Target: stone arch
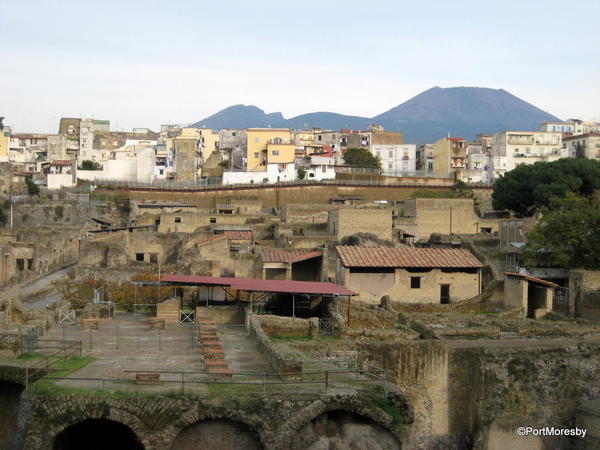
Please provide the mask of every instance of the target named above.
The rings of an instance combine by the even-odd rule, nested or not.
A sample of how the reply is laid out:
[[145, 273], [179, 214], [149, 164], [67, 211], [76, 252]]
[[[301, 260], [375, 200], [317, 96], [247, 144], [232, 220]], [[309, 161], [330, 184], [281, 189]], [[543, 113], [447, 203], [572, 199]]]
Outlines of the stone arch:
[[342, 402], [327, 402], [322, 400], [318, 400], [305, 407], [296, 414], [280, 428], [276, 448], [290, 448], [295, 437], [302, 429], [323, 415], [332, 412], [343, 412], [355, 415], [366, 419], [381, 427], [394, 436], [400, 443], [400, 436], [390, 428], [393, 419], [389, 415], [379, 408], [367, 406], [362, 402], [358, 401]]
[[203, 409], [198, 405], [197, 407], [187, 411], [184, 415], [180, 416], [178, 420], [171, 429], [172, 431], [169, 447], [174, 444], [178, 437], [183, 431], [201, 423], [208, 422], [227, 422], [233, 424], [237, 424], [246, 430], [256, 435], [260, 444], [260, 448], [267, 448], [267, 437], [265, 433], [267, 426], [263, 421], [261, 415], [244, 415], [235, 410], [230, 410], [225, 413], [216, 413], [213, 411], [209, 412]]
[[21, 397], [24, 387], [21, 383], [7, 380], [0, 380], [0, 448], [10, 450], [17, 448], [17, 435], [19, 427], [19, 423], [18, 419], [21, 402]]
[[314, 418], [298, 431], [286, 448], [293, 450], [302, 450], [316, 448], [360, 448], [368, 448], [372, 450], [400, 450], [402, 446], [399, 437], [385, 426], [366, 416], [340, 409], [331, 409]]
[[104, 418], [88, 418], [70, 425], [66, 427], [54, 437], [52, 444], [52, 450], [74, 450], [84, 448], [88, 450], [103, 450], [109, 448], [126, 448], [132, 450], [144, 450], [144, 446], [139, 437], [131, 428], [124, 424], [116, 421]]
[[188, 450], [218, 448], [221, 450], [263, 450], [264, 446], [259, 434], [245, 423], [235, 420], [223, 418], [201, 420], [182, 429], [176, 436], [171, 445], [169, 450]]
[[139, 417], [123, 409], [114, 407], [104, 403], [92, 403], [81, 405], [81, 409], [60, 408], [60, 402], [55, 409], [54, 407], [49, 414], [43, 417], [39, 417], [38, 420], [43, 422], [46, 429], [46, 439], [51, 443], [48, 448], [54, 448], [52, 444], [57, 436], [70, 427], [87, 420], [103, 420], [125, 426], [138, 438], [142, 445], [142, 449], [148, 445], [147, 427]]

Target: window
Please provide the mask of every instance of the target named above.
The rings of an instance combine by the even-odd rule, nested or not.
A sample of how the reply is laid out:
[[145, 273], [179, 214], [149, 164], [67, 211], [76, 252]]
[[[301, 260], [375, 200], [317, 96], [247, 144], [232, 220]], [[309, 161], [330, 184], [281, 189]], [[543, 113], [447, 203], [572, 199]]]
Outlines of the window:
[[240, 250], [240, 246], [238, 245], [231, 245], [230, 248], [230, 252], [233, 253], [239, 253]]
[[27, 269], [29, 270], [33, 270], [33, 259], [27, 259]]
[[320, 141], [322, 140], [322, 136], [320, 135], [318, 135], [317, 140]]
[[392, 169], [393, 168], [393, 164], [392, 163], [388, 163], [388, 169]]
[[175, 223], [181, 223], [181, 217], [175, 217], [174, 220]]
[[23, 271], [25, 267], [25, 260], [21, 258], [17, 258], [16, 261], [16, 267], [17, 271]]
[[144, 261], [144, 253], [136, 253], [135, 256], [136, 261]]
[[236, 132], [232, 132], [232, 136], [235, 137], [236, 136]]
[[279, 150], [273, 150], [272, 153], [273, 156], [279, 156]]
[[393, 152], [391, 149], [388, 153], [388, 157], [391, 158], [393, 158]]
[[211, 217], [209, 220], [209, 222], [214, 224], [215, 223], [217, 222], [216, 217]]
[[157, 262], [158, 264], [158, 254], [156, 253], [150, 253], [150, 263], [156, 264]]
[[258, 159], [259, 157], [259, 153], [258, 152], [254, 152], [254, 158]]
[[164, 174], [164, 170], [162, 169], [160, 169], [159, 172], [160, 175], [163, 175]]
[[410, 277], [410, 285], [411, 289], [419, 289], [421, 286], [421, 277]]

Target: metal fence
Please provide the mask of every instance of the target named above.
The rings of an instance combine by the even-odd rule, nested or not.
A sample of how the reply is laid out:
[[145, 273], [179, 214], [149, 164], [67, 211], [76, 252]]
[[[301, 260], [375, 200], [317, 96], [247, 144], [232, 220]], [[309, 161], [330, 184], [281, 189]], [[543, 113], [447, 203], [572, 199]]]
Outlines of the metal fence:
[[[341, 179], [314, 181], [316, 180], [300, 180], [283, 182], [267, 183], [244, 183], [223, 185], [195, 182], [156, 181], [152, 183], [146, 183], [130, 181], [116, 180], [98, 180], [94, 182], [98, 187], [132, 189], [157, 190], [189, 190], [193, 191], [210, 190], [224, 190], [254, 188], [261, 186], [275, 187], [312, 186], [324, 185], [341, 186], [364, 186], [415, 187], [419, 188], [438, 187], [451, 187], [444, 184], [443, 186], [427, 185], [416, 182], [410, 182], [411, 178], [406, 176], [396, 178], [403, 181], [397, 183], [386, 180], [371, 179], [367, 180]], [[490, 188], [492, 183], [473, 183], [469, 186], [476, 188]]]
[[212, 390], [220, 392], [252, 392], [266, 394], [281, 393], [287, 396], [312, 394], [326, 392], [332, 389], [366, 386], [374, 384], [383, 386], [385, 391], [387, 384], [386, 370], [369, 365], [349, 366], [345, 368], [331, 368], [323, 370], [304, 370], [300, 372], [273, 373], [259, 372], [233, 372], [227, 375], [195, 371], [129, 370], [125, 370], [123, 378], [91, 377], [77, 377], [73, 376], [59, 377], [49, 374], [36, 377], [36, 380], [46, 380], [57, 383], [62, 386], [113, 391], [134, 390], [144, 390], [185, 393]]

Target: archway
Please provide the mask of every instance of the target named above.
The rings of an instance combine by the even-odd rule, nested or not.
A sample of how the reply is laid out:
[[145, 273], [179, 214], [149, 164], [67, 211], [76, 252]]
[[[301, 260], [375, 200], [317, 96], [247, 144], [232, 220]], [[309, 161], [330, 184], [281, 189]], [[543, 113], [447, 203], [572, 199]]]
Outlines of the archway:
[[77, 450], [81, 449], [92, 450], [120, 449], [137, 450], [145, 450], [135, 433], [128, 426], [121, 423], [106, 419], [86, 419], [84, 421], [71, 425], [58, 434], [54, 440], [53, 450]]
[[8, 381], [0, 381], [0, 449], [12, 450], [16, 448], [16, 443], [18, 420], [21, 397], [24, 387], [20, 384]]
[[170, 448], [172, 450], [185, 450], [208, 449], [231, 450], [262, 450], [263, 446], [258, 435], [246, 425], [240, 422], [224, 419], [218, 419], [198, 422], [183, 429], [177, 436]]
[[401, 450], [401, 443], [391, 432], [369, 418], [349, 412], [340, 410], [326, 412], [318, 416], [298, 431], [293, 439], [290, 450], [313, 450], [327, 448], [343, 449], [350, 448], [374, 450]]

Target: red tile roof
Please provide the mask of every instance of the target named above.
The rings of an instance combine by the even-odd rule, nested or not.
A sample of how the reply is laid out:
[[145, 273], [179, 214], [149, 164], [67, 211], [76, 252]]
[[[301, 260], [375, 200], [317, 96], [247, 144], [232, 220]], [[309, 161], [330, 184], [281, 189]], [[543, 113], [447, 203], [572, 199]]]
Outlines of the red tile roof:
[[170, 284], [176, 284], [192, 286], [209, 285], [228, 287], [237, 290], [255, 292], [266, 292], [296, 294], [331, 295], [346, 295], [350, 296], [357, 295], [356, 293], [336, 284], [324, 282], [291, 281], [283, 280], [266, 280], [243, 278], [213, 277], [200, 276], [168, 275], [161, 278], [161, 283]]
[[374, 247], [340, 246], [336, 248], [344, 266], [349, 267], [420, 267], [443, 268], [477, 268], [484, 266], [469, 250], [463, 249], [435, 248], [418, 248], [408, 247], [404, 248]]
[[550, 287], [559, 287], [559, 285], [552, 282], [535, 277], [525, 274], [515, 273], [509, 272], [505, 272], [505, 275], [510, 276], [519, 277], [525, 279], [529, 281], [535, 282], [546, 285]]
[[247, 231], [231, 230], [229, 231], [224, 231], [224, 234], [228, 239], [233, 240], [252, 240], [253, 235], [252, 231]]
[[270, 250], [265, 250], [261, 253], [261, 257], [264, 262], [282, 262], [291, 263], [301, 261], [308, 259], [317, 257], [322, 256], [322, 251], [302, 250], [294, 249], [290, 250], [276, 249], [268, 249]]

